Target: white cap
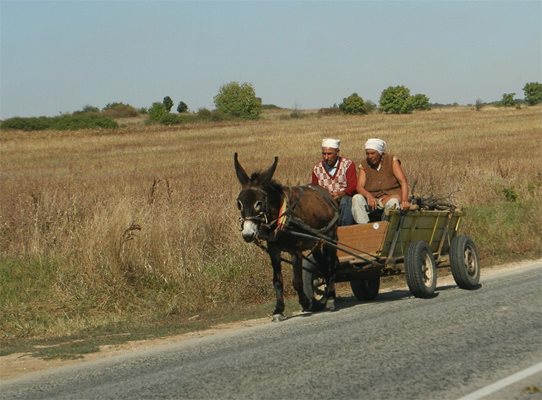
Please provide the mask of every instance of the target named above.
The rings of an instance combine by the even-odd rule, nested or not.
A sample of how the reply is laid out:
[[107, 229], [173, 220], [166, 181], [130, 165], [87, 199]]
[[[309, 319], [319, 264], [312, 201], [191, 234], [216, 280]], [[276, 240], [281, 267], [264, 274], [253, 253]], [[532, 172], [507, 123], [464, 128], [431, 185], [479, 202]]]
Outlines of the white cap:
[[384, 153], [386, 146], [386, 142], [383, 140], [376, 138], [369, 138], [365, 144], [365, 150], [370, 149], [378, 151], [380, 154]]
[[332, 148], [339, 149], [340, 145], [340, 141], [339, 139], [327, 138], [322, 140], [322, 146], [320, 147], [327, 148]]

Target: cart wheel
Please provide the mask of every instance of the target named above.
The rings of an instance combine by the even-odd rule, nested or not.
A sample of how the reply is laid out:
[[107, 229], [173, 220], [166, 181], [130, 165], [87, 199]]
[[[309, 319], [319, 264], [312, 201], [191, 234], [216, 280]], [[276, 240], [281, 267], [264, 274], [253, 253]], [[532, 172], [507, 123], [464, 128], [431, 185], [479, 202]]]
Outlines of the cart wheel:
[[357, 299], [361, 301], [368, 300], [372, 300], [378, 295], [380, 283], [380, 276], [378, 275], [367, 279], [363, 279], [355, 280], [350, 281], [350, 285], [353, 293]]
[[311, 300], [311, 306], [310, 311], [320, 311], [324, 309], [326, 305], [326, 300], [325, 296], [326, 290], [326, 284], [324, 278], [318, 273], [314, 271], [314, 266], [307, 265], [304, 261], [303, 266], [302, 276], [303, 282], [303, 290], [307, 298]]
[[405, 272], [407, 285], [416, 298], [429, 298], [433, 296], [436, 288], [437, 278], [436, 267], [433, 255], [429, 246], [425, 241], [412, 241], [408, 247], [405, 258]]
[[480, 265], [478, 252], [474, 242], [468, 235], [460, 235], [453, 238], [450, 245], [450, 262], [452, 275], [456, 283], [460, 288], [470, 290], [476, 289], [480, 287], [479, 283], [480, 275]]

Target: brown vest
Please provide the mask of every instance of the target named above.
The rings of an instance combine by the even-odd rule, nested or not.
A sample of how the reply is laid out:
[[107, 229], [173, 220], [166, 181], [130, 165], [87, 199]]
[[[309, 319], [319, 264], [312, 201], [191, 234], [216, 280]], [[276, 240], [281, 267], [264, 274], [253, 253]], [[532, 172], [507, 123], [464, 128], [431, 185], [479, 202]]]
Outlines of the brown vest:
[[384, 154], [381, 163], [382, 165], [380, 170], [370, 167], [365, 158], [363, 161], [362, 159], [360, 168], [363, 169], [366, 174], [366, 178], [365, 189], [377, 198], [386, 195], [400, 195], [401, 191], [399, 181], [394, 177], [392, 166], [394, 156], [390, 154]]

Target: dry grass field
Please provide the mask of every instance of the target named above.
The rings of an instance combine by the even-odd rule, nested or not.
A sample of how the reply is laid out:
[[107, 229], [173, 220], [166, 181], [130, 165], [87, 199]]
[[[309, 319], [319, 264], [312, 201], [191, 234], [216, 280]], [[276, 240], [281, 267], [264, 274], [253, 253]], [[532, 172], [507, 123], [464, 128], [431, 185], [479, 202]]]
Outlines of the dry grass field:
[[118, 130], [31, 133], [7, 131], [0, 133], [0, 341], [22, 338], [70, 335], [87, 328], [127, 321], [179, 320], [226, 305], [267, 302], [273, 299], [270, 264], [260, 249], [241, 241], [235, 199], [239, 190], [233, 167], [233, 154], [238, 151], [241, 162], [248, 172], [269, 167], [275, 155], [280, 157], [275, 179], [289, 185], [309, 183], [311, 167], [320, 157], [320, 142], [323, 137], [339, 137], [342, 141], [341, 154], [360, 162], [364, 141], [371, 136], [386, 139], [390, 152], [399, 155], [411, 184], [416, 182], [415, 193], [450, 197], [468, 213], [462, 230], [474, 238], [480, 249], [483, 264], [542, 256], [542, 108], [502, 109], [485, 108], [478, 112], [464, 106], [406, 115], [324, 116], [306, 112], [303, 118], [288, 118], [288, 112], [268, 112], [259, 121], [198, 124], [173, 127], [153, 126], [124, 122]]

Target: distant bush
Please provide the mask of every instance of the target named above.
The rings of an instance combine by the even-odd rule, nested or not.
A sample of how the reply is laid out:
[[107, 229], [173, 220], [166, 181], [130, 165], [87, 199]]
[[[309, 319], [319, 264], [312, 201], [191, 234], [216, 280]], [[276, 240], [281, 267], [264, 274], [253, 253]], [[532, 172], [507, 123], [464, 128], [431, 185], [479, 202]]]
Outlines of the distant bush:
[[113, 102], [115, 103], [110, 103], [105, 106], [102, 111], [102, 115], [112, 118], [116, 118], [137, 117], [138, 113], [137, 109], [130, 105], [119, 102]]
[[154, 102], [148, 111], [149, 120], [152, 122], [160, 122], [165, 115], [169, 113], [168, 112], [165, 107], [163, 103], [159, 102]]
[[515, 101], [514, 99], [515, 93], [504, 93], [500, 102], [500, 105], [506, 107], [511, 107], [515, 106]]
[[410, 90], [404, 86], [397, 86], [393, 87], [391, 86], [382, 91], [381, 96], [379, 101], [381, 110], [386, 113], [392, 113], [396, 114], [411, 113], [413, 110], [413, 104], [409, 102], [410, 94]]
[[79, 116], [68, 115], [64, 115], [52, 118], [52, 124], [50, 129], [63, 130], [77, 130], [82, 129], [103, 128], [110, 129], [117, 128], [118, 126], [117, 122], [105, 116], [92, 114], [86, 115], [77, 115]]
[[531, 83], [526, 83], [523, 89], [525, 98], [525, 100], [529, 105], [533, 105], [537, 104], [542, 103], [542, 83], [534, 82], [529, 82]]
[[177, 108], [177, 112], [180, 113], [184, 113], [188, 111], [188, 106], [185, 102], [181, 101], [180, 101]]
[[261, 99], [257, 97], [252, 84], [246, 83], [231, 82], [220, 87], [218, 94], [214, 98], [214, 102], [217, 110], [224, 114], [239, 118], [252, 119], [258, 118], [261, 110]]
[[90, 113], [98, 113], [100, 112], [99, 108], [89, 105], [85, 105], [80, 111], [76, 111], [72, 114]]
[[170, 96], [166, 96], [163, 98], [163, 102], [162, 102], [164, 106], [168, 113], [169, 112], [170, 112], [174, 104], [173, 101]]
[[160, 123], [164, 125], [177, 125], [188, 121], [189, 118], [184, 118], [184, 116], [181, 116], [177, 114], [173, 114], [169, 113], [167, 114], [166, 114], [160, 119]]
[[349, 96], [345, 98], [343, 98], [343, 102], [339, 104], [339, 108], [343, 113], [348, 114], [367, 114], [367, 112], [363, 98], [356, 93], [354, 93]]
[[321, 108], [318, 110], [318, 114], [321, 115], [335, 115], [340, 114], [343, 112], [337, 107], [329, 107], [327, 108]]
[[261, 108], [264, 110], [281, 110], [282, 108], [273, 104], [262, 104]]
[[36, 131], [49, 129], [54, 130], [75, 130], [84, 129], [103, 128], [110, 129], [117, 128], [118, 124], [113, 120], [107, 117], [95, 114], [80, 114], [76, 115], [64, 115], [56, 117], [17, 117], [8, 119], [2, 122], [1, 129], [11, 129], [29, 131]]
[[3, 121], [0, 126], [3, 129], [10, 129], [17, 130], [32, 131], [45, 130], [50, 128], [51, 124], [51, 118], [45, 117], [13, 117], [15, 118], [10, 118]]
[[422, 94], [415, 94], [414, 96], [410, 96], [408, 100], [409, 104], [409, 107], [411, 107], [415, 110], [429, 110], [431, 109], [429, 101], [429, 99], [426, 95]]

